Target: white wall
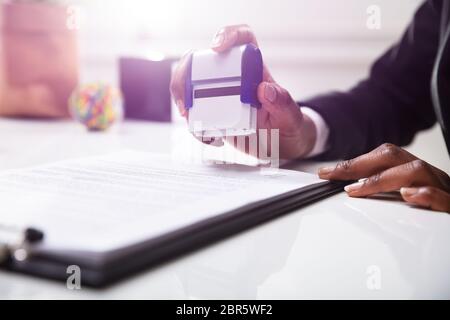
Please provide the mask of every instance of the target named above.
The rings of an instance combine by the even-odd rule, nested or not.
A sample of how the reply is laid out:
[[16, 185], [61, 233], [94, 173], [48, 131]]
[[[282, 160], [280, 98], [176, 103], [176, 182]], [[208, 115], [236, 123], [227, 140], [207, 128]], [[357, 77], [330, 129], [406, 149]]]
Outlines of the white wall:
[[[241, 23], [247, 23], [252, 27], [258, 38], [266, 61], [275, 77], [295, 95], [300, 97], [329, 89], [345, 89], [357, 79], [364, 76], [371, 61], [400, 36], [420, 1], [418, 0], [379, 1], [359, 0], [346, 0], [342, 1], [330, 0], [315, 1], [309, 0], [280, 0], [276, 1], [240, 0], [214, 1], [208, 0], [167, 0], [163, 1], [143, 0], [83, 0], [86, 15], [81, 28], [83, 55], [85, 63], [99, 65], [109, 62], [119, 54], [139, 53], [144, 55], [151, 50], [159, 50], [171, 55], [178, 55], [188, 49], [207, 47], [214, 33], [222, 26]], [[381, 8], [381, 30], [369, 30], [366, 26], [367, 15], [366, 10], [373, 3]]]

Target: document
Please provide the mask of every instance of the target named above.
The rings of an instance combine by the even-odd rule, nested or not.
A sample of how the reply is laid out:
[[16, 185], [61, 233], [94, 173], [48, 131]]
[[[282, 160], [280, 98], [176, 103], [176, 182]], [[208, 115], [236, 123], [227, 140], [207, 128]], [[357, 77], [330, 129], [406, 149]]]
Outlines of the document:
[[175, 161], [167, 155], [126, 151], [103, 156], [70, 160], [37, 167], [8, 171], [0, 174], [0, 202], [1, 206], [0, 223], [21, 226], [28, 226], [40, 229], [45, 233], [45, 238], [38, 248], [47, 252], [61, 253], [88, 252], [95, 253], [118, 249], [137, 243], [260, 200], [311, 184], [321, 182], [315, 175], [293, 171], [280, 169], [274, 174], [267, 175], [260, 168], [236, 165], [188, 164]]

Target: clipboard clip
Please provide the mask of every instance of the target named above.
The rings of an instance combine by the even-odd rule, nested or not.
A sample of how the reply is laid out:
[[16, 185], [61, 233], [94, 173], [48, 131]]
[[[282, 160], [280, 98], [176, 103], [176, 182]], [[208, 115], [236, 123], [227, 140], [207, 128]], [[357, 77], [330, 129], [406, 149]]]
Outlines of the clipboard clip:
[[4, 225], [0, 224], [0, 265], [4, 264], [11, 259], [14, 259], [18, 261], [23, 261], [27, 259], [29, 255], [30, 249], [30, 245], [38, 242], [43, 240], [44, 236], [43, 232], [34, 228], [21, 228], [16, 226], [8, 225]]

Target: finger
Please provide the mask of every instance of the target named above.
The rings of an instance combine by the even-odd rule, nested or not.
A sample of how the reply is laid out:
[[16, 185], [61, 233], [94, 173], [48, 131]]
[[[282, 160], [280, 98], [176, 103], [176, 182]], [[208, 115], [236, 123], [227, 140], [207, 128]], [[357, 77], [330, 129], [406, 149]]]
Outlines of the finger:
[[392, 144], [387, 143], [382, 145], [370, 152], [353, 159], [340, 162], [335, 167], [327, 167], [319, 169], [318, 173], [320, 178], [330, 180], [351, 180], [363, 178], [373, 175], [379, 172], [417, 159], [416, 157], [399, 147]]
[[[228, 50], [235, 46], [251, 43], [258, 47], [258, 44], [255, 36], [248, 25], [236, 25], [226, 27], [219, 30], [214, 37], [211, 44], [211, 48], [217, 52], [223, 52]], [[263, 80], [265, 81], [274, 82], [274, 79], [265, 64], [263, 67]]]
[[345, 190], [350, 196], [359, 197], [365, 196], [382, 192], [387, 192], [399, 190], [401, 187], [420, 186], [429, 186], [440, 187], [440, 182], [428, 164], [421, 160], [414, 160], [414, 161], [391, 168], [371, 176], [363, 181], [352, 184], [345, 187]]
[[170, 86], [170, 90], [174, 100], [179, 110], [180, 114], [185, 118], [187, 114], [185, 107], [185, 83], [188, 63], [191, 56], [191, 51], [185, 53], [177, 65], [172, 74]]
[[414, 204], [422, 207], [431, 209], [437, 211], [441, 211], [445, 212], [450, 213], [450, 194], [440, 189], [432, 187], [422, 187], [420, 188], [401, 188], [401, 194], [403, 198], [406, 202]]
[[272, 116], [284, 117], [284, 118], [292, 120], [292, 114], [299, 114], [299, 108], [287, 90], [279, 86], [278, 84], [269, 82], [263, 82], [258, 86], [257, 93], [258, 99], [262, 105], [262, 108], [268, 112]]
[[212, 49], [218, 52], [223, 52], [235, 46], [237, 46], [250, 43], [256, 46], [258, 45], [255, 37], [249, 26], [244, 24], [245, 25], [238, 25], [228, 26], [223, 28], [216, 33], [211, 44]]
[[264, 82], [258, 86], [257, 96], [262, 106], [259, 113], [263, 116], [258, 121], [258, 128], [269, 129], [278, 129], [280, 134], [286, 139], [290, 139], [294, 145], [301, 143], [298, 138], [304, 118], [301, 110], [288, 92], [275, 83]]

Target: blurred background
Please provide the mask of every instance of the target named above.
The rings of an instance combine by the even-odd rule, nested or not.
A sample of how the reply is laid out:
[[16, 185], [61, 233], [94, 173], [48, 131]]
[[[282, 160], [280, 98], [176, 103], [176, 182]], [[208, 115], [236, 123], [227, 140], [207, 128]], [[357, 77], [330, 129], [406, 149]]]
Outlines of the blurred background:
[[[345, 90], [364, 77], [373, 61], [400, 37], [421, 1], [417, 0], [400, 0], [396, 1], [380, 0], [346, 0], [342, 1], [326, 0], [319, 1], [295, 0], [262, 1], [254, 0], [230, 0], [224, 1], [190, 0], [166, 0], [162, 1], [146, 0], [74, 0], [53, 2], [63, 2], [67, 7], [67, 26], [78, 32], [79, 42], [80, 82], [103, 81], [119, 84], [118, 58], [122, 56], [136, 56], [157, 60], [167, 57], [177, 59], [185, 50], [208, 47], [213, 36], [222, 26], [245, 23], [250, 25], [256, 34], [265, 61], [277, 81], [299, 99], [329, 90]], [[450, 165], [442, 137], [437, 126], [419, 135], [409, 149], [417, 155], [450, 172]], [[379, 10], [380, 26], [372, 29], [367, 23], [374, 6]], [[172, 119], [177, 122], [182, 120], [175, 111]]]
[[[112, 77], [110, 65], [118, 54], [137, 53], [151, 57], [157, 57], [159, 52], [172, 56], [178, 56], [188, 49], [208, 47], [213, 36], [222, 26], [245, 23], [250, 25], [256, 34], [265, 59], [275, 77], [295, 95], [304, 96], [331, 89], [345, 89], [365, 75], [371, 62], [399, 38], [421, 1], [417, 0], [382, 1], [355, 0], [333, 1], [289, 0], [267, 1], [250, 0], [242, 1], [236, 0], [218, 1], [196, 0], [187, 1], [179, 0], [154, 1], [150, 0], [90, 0], [77, 2], [82, 10], [79, 20], [82, 57], [85, 77], [95, 77], [92, 67], [103, 68], [108, 78]], [[367, 28], [368, 8], [376, 4], [380, 10], [380, 29], [371, 29]]]

